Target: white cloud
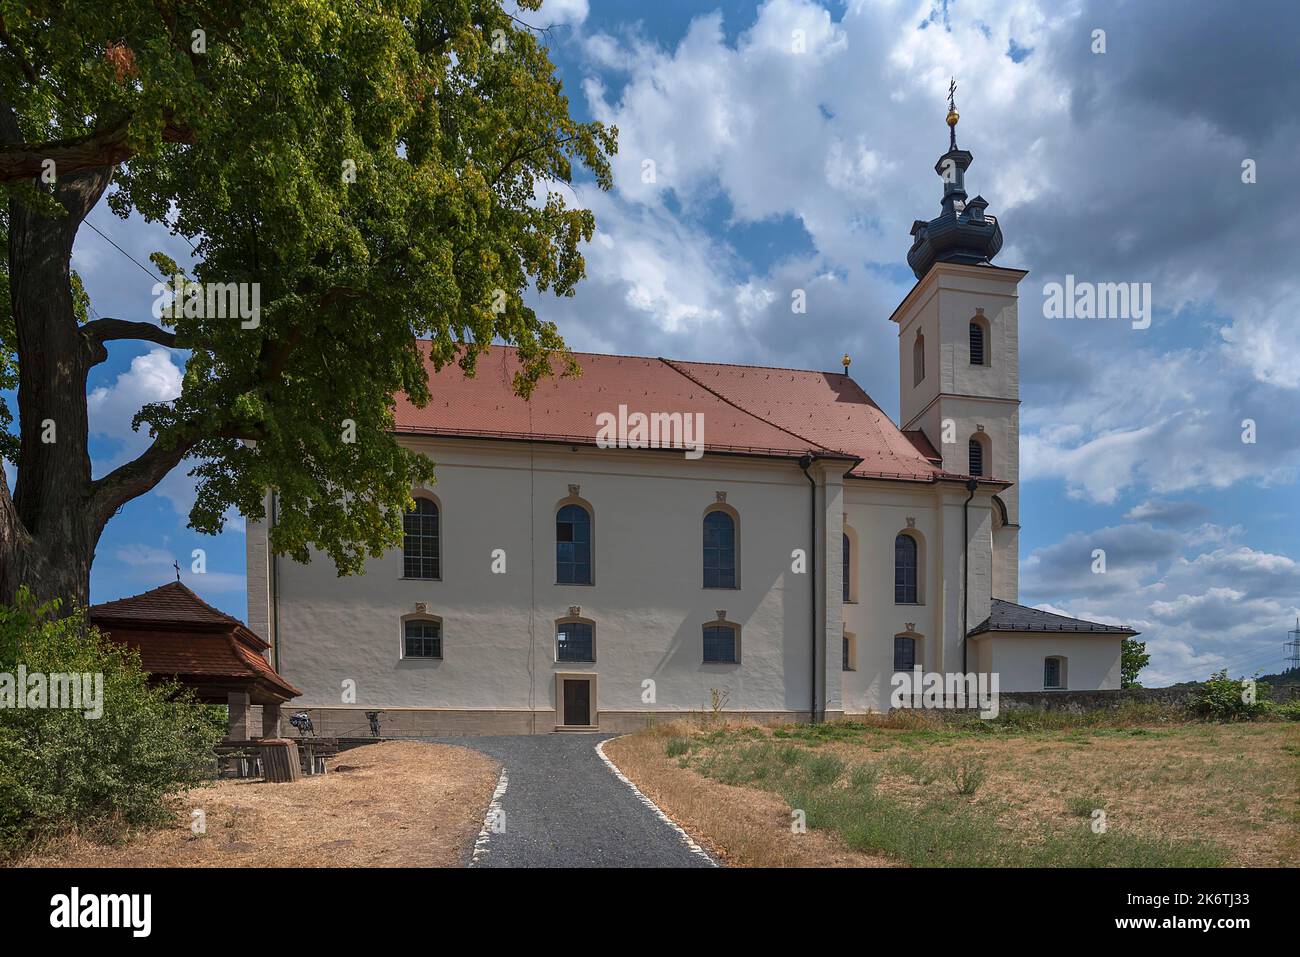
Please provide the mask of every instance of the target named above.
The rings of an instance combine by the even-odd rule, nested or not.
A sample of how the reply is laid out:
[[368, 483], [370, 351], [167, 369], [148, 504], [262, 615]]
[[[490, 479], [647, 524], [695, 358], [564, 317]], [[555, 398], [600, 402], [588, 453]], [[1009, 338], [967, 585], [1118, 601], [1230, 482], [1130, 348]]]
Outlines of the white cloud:
[[544, 0], [539, 10], [521, 9], [516, 3], [510, 3], [507, 7], [507, 12], [536, 29], [543, 30], [553, 26], [568, 24], [579, 25], [585, 21], [589, 12], [589, 0]]
[[[1203, 678], [1225, 666], [1236, 676], [1280, 670], [1280, 634], [1300, 611], [1300, 564], [1288, 557], [1239, 545], [1223, 545], [1203, 552], [1195, 539], [1137, 523], [1068, 536], [1063, 542], [1034, 552], [1022, 565], [1022, 594], [1030, 599], [1053, 596], [1035, 607], [1086, 619], [1135, 627], [1153, 659], [1140, 678], [1148, 687]], [[1105, 575], [1092, 575], [1088, 567], [1091, 547], [1101, 542], [1108, 549], [1109, 567]]]
[[159, 347], [133, 359], [128, 370], [120, 374], [112, 385], [94, 389], [87, 398], [91, 434], [121, 441], [136, 449], [144, 448], [149, 442], [146, 431], [136, 432], [131, 429], [132, 417], [144, 404], [171, 401], [180, 395], [183, 373], [173, 360], [169, 350]]

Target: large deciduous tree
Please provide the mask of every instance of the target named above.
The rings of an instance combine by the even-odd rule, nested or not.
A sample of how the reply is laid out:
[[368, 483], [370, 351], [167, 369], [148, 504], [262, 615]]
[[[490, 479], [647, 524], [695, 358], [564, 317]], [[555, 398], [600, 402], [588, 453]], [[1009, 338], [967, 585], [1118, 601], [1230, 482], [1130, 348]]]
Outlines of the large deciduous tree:
[[[573, 362], [556, 331], [522, 302], [529, 287], [570, 295], [585, 269], [578, 246], [593, 234], [591, 212], [567, 206], [557, 189], [580, 163], [607, 189], [616, 130], [574, 120], [545, 48], [523, 18], [540, 0], [520, 0], [521, 19], [493, 0], [211, 0], [114, 0], [72, 4], [0, 0], [0, 180], [8, 194], [2, 224], [9, 295], [0, 305], [0, 388], [17, 388], [18, 418], [0, 401], [0, 451], [18, 470], [12, 494], [0, 471], [0, 602], [26, 583], [37, 595], [86, 601], [95, 546], [109, 518], [185, 460], [194, 460], [198, 491], [190, 526], [214, 534], [231, 509], [260, 520], [268, 487], [279, 497], [272, 547], [301, 560], [317, 547], [346, 574], [400, 541], [401, 515], [413, 485], [432, 478], [432, 462], [399, 446], [392, 434], [395, 393], [429, 401], [427, 375], [417, 339], [428, 339], [435, 365], [456, 361], [468, 372], [495, 337], [518, 345], [523, 365], [514, 387], [523, 395], [557, 363], [567, 372]], [[157, 325], [149, 315], [94, 318], [69, 257], [85, 216], [104, 198], [113, 212], [165, 223], [194, 246], [194, 264], [179, 284], [258, 284], [257, 322], [188, 307]], [[95, 478], [88, 453], [87, 376], [116, 340], [138, 340], [186, 351], [183, 391], [175, 401], [146, 405], [135, 417], [152, 442], [139, 457]], [[158, 253], [152, 261], [169, 280], [181, 270]]]

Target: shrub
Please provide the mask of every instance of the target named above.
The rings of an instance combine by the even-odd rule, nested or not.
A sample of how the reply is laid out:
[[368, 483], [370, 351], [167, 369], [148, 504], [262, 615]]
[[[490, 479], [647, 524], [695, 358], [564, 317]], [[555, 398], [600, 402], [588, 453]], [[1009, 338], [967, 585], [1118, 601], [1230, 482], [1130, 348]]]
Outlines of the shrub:
[[967, 796], [974, 795], [983, 784], [987, 776], [987, 770], [984, 760], [976, 756], [968, 755], [947, 763], [946, 768], [947, 777], [956, 795]]
[[162, 824], [170, 820], [169, 796], [204, 781], [210, 772], [213, 747], [223, 734], [216, 709], [203, 706], [174, 685], [149, 687], [137, 654], [102, 637], [80, 611], [64, 619], [53, 618], [58, 606], [36, 606], [28, 593], [22, 592], [15, 607], [0, 606], [0, 672], [16, 675], [21, 664], [28, 672], [102, 674], [102, 716], [87, 719], [85, 709], [0, 707], [0, 854], [11, 854], [34, 840], [72, 829], [98, 840], [115, 837], [127, 828]]
[[1296, 698], [1282, 704], [1278, 704], [1274, 707], [1273, 713], [1276, 717], [1287, 720], [1300, 721], [1300, 698]]
[[1242, 681], [1227, 677], [1229, 672], [1225, 669], [1210, 677], [1198, 691], [1192, 708], [1203, 717], [1217, 721], [1249, 721], [1264, 716], [1269, 710], [1269, 686], [1264, 683], [1257, 683], [1254, 690], [1254, 700], [1249, 700]]

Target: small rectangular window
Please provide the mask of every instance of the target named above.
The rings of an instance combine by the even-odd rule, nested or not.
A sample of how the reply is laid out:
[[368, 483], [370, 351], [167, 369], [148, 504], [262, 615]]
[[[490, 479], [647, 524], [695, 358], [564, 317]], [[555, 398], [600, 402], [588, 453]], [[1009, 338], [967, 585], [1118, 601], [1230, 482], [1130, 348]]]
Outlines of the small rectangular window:
[[708, 626], [704, 628], [703, 659], [704, 663], [737, 663], [737, 650], [736, 629], [729, 626]]
[[894, 639], [894, 672], [914, 670], [916, 662], [915, 653], [915, 639], [897, 635]]
[[1044, 670], [1044, 687], [1047, 689], [1060, 689], [1062, 686], [1061, 675], [1061, 661], [1059, 658], [1049, 657], [1045, 659]]
[[592, 624], [579, 622], [562, 622], [557, 627], [556, 661], [594, 662], [594, 630]]
[[851, 671], [855, 670], [853, 650], [853, 638], [845, 633], [842, 637], [842, 671]]
[[404, 627], [404, 658], [425, 658], [442, 659], [442, 645], [440, 623], [436, 621], [424, 620], [408, 620]]

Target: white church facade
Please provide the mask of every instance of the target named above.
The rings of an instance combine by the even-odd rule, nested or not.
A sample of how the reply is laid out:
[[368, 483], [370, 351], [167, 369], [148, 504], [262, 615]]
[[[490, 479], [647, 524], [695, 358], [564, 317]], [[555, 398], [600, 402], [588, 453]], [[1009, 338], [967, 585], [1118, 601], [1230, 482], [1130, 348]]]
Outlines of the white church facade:
[[[567, 728], [631, 729], [654, 717], [716, 710], [757, 719], [820, 720], [889, 709], [892, 677], [900, 671], [997, 673], [1001, 692], [1118, 689], [1122, 641], [1132, 630], [1052, 615], [1018, 605], [1018, 286], [1026, 272], [992, 265], [1002, 233], [980, 196], [968, 201], [963, 180], [972, 155], [956, 147], [954, 112], [950, 148], [935, 167], [945, 181], [941, 214], [913, 226], [912, 266], [918, 280], [891, 317], [898, 331], [901, 423], [894, 423], [847, 374], [578, 353], [581, 378], [544, 380], [527, 403], [513, 394], [514, 350], [495, 346], [468, 380], [455, 365], [430, 373], [432, 400], [421, 410], [398, 398], [398, 439], [437, 462], [437, 485], [415, 489], [403, 548], [369, 563], [363, 575], [340, 578], [324, 556], [306, 565], [269, 555], [266, 524], [248, 523], [248, 625], [271, 644], [270, 661], [304, 696], [296, 702], [325, 734], [531, 733]], [[677, 415], [703, 425], [702, 448], [627, 448], [597, 439], [622, 406], [624, 415]]]

